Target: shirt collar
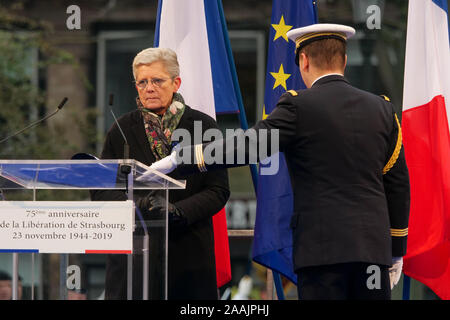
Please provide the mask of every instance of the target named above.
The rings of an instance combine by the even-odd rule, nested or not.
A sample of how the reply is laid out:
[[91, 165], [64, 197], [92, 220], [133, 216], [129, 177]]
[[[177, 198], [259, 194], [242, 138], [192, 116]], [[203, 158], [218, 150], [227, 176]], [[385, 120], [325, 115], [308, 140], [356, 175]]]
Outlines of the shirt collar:
[[339, 73], [327, 73], [329, 74], [325, 74], [315, 79], [311, 85], [311, 87], [319, 80], [323, 78], [331, 75], [335, 75], [344, 76], [343, 74]]

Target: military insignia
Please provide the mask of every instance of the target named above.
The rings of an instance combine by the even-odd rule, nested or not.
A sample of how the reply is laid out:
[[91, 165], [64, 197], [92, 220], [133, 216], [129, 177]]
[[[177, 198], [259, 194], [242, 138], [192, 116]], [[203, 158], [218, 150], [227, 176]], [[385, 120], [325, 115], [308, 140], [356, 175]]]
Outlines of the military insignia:
[[291, 94], [292, 96], [296, 96], [299, 94], [294, 90], [288, 90], [287, 92]]
[[196, 146], [195, 144], [195, 154], [198, 168], [200, 172], [206, 172], [207, 170], [205, 164], [203, 153], [202, 146], [201, 144], [197, 144]]
[[391, 228], [390, 230], [391, 232], [391, 236], [396, 237], [403, 237], [408, 235], [408, 228], [400, 229], [395, 229]]
[[383, 169], [382, 173], [385, 174], [393, 167], [397, 160], [399, 156], [402, 145], [402, 135], [400, 123], [396, 114], [395, 112], [394, 114], [395, 118], [398, 128], [398, 135], [396, 145], [391, 157]]

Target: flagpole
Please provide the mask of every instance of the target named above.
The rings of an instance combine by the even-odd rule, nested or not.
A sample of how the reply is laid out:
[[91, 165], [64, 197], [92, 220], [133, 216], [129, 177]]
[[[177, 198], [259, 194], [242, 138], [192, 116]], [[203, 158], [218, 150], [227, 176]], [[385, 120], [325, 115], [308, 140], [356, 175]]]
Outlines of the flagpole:
[[313, 7], [314, 11], [314, 20], [317, 24], [318, 22], [318, 18], [317, 3], [318, 0], [311, 0], [312, 2]]
[[410, 300], [410, 288], [411, 278], [408, 276], [404, 274], [403, 285], [403, 300]]
[[160, 32], [160, 21], [162, 6], [162, 0], [158, 0], [157, 14], [155, 27], [154, 46], [154, 47], [158, 47], [159, 46]]

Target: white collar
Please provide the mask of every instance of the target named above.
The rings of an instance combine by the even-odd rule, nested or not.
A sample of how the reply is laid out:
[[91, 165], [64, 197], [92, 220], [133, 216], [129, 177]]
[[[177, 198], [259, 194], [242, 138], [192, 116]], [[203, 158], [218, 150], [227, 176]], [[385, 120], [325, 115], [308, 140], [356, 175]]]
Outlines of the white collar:
[[315, 79], [311, 85], [311, 88], [318, 80], [327, 76], [334, 75], [344, 76], [343, 74], [339, 73], [328, 73], [330, 74], [325, 74]]

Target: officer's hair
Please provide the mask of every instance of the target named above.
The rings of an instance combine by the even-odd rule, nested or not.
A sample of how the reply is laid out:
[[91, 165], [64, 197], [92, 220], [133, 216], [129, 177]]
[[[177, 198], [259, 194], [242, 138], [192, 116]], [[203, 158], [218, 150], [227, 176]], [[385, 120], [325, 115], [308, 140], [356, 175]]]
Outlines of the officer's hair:
[[161, 61], [164, 65], [171, 78], [179, 77], [180, 71], [176, 53], [172, 50], [168, 48], [147, 48], [138, 53], [135, 57], [133, 61], [132, 67], [134, 79], [136, 80], [136, 75], [137, 67], [141, 65], [146, 65], [150, 64], [154, 62]]
[[311, 59], [311, 62], [317, 69], [324, 70], [343, 69], [345, 65], [346, 43], [340, 40], [334, 39], [324, 39], [315, 41], [307, 45], [299, 51], [304, 54]]

